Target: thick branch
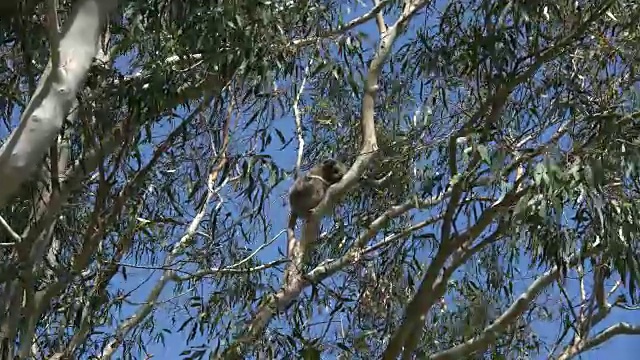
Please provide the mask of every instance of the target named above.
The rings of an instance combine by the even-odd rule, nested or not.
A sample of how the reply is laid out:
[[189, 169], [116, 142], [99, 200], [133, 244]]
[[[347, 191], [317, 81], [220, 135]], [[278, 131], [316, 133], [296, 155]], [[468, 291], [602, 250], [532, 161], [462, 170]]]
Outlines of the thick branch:
[[[378, 81], [383, 67], [399, 34], [415, 14], [431, 1], [423, 0], [406, 7], [398, 20], [382, 34], [380, 43], [370, 64], [364, 85], [364, 93], [361, 108], [362, 143], [359, 155], [349, 170], [340, 182], [330, 187], [324, 199], [314, 210], [314, 216], [321, 217], [328, 212], [343, 195], [358, 182], [378, 149], [375, 128], [374, 113], [375, 103], [378, 87]], [[382, 1], [379, 5], [386, 3]]]
[[37, 89], [22, 115], [20, 123], [0, 149], [0, 176], [3, 180], [0, 189], [0, 206], [5, 205], [24, 181], [30, 176], [54, 142], [71, 107], [76, 94], [83, 84], [89, 69], [98, 50], [98, 41], [102, 27], [108, 14], [118, 3], [114, 0], [83, 0], [66, 23], [59, 40], [59, 47], [51, 48], [52, 54], [59, 54], [59, 62], [54, 62], [57, 56], [52, 56]]

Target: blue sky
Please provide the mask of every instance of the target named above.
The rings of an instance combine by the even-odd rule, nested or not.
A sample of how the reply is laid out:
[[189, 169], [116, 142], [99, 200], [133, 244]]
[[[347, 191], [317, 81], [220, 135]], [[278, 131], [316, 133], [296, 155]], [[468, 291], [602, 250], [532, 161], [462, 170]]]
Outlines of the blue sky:
[[[635, 337], [618, 337], [608, 342], [598, 350], [591, 351], [581, 358], [586, 359], [600, 359], [613, 356], [619, 360], [634, 359], [639, 356], [633, 352], [640, 351], [640, 341]], [[187, 333], [176, 333], [165, 336], [166, 348], [156, 344], [149, 344], [149, 352], [155, 355], [155, 359], [170, 359], [179, 358], [180, 352], [187, 348], [186, 341]], [[287, 208], [282, 206], [281, 196], [284, 195], [290, 183], [289, 179], [278, 186], [270, 198], [269, 206], [273, 227], [270, 237], [274, 236], [284, 228], [287, 216]], [[130, 289], [138, 286], [140, 281], [148, 278], [150, 271], [139, 269], [129, 269], [127, 283], [118, 275], [113, 281], [112, 288], [119, 288]], [[275, 143], [269, 153], [280, 166], [291, 170], [295, 161], [295, 147], [291, 146], [284, 152], [276, 148], [280, 145]], [[640, 324], [640, 314], [626, 311], [614, 310], [607, 321], [597, 327], [597, 329], [607, 326], [619, 321], [624, 321]], [[267, 261], [279, 258], [278, 246], [283, 253], [286, 239], [282, 236], [272, 246], [265, 249], [261, 254], [262, 260]], [[159, 275], [159, 271], [154, 273], [150, 279], [135, 292], [132, 301], [143, 301]], [[539, 334], [552, 342], [558, 331], [558, 323], [554, 322], [550, 325], [540, 324], [536, 325]], [[289, 116], [278, 121], [276, 126], [286, 134], [292, 134], [294, 120]], [[155, 313], [157, 328], [165, 327], [170, 328], [174, 327], [169, 321], [168, 317], [163, 317], [162, 312]], [[373, 20], [357, 29], [372, 35], [372, 39], [377, 39], [377, 31]], [[531, 280], [516, 282], [516, 293], [518, 293], [529, 285]], [[166, 299], [173, 296], [170, 285], [166, 287], [161, 299]], [[363, 10], [359, 10], [355, 13], [346, 14], [344, 18], [349, 19], [361, 14]], [[128, 316], [133, 309], [125, 307], [121, 317]], [[576, 291], [575, 284], [569, 286], [570, 290]], [[526, 271], [527, 264], [522, 264], [523, 271]], [[423, 21], [414, 19], [414, 23]], [[557, 296], [551, 300], [558, 301]]]

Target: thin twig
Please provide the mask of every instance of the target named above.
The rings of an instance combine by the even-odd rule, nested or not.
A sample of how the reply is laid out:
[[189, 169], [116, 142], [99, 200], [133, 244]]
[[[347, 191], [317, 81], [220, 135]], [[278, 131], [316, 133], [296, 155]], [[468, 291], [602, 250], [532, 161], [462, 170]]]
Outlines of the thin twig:
[[303, 154], [305, 143], [303, 135], [302, 126], [302, 116], [300, 111], [299, 106], [300, 99], [304, 90], [309, 73], [309, 69], [313, 62], [312, 58], [304, 69], [304, 74], [300, 84], [300, 87], [293, 101], [292, 107], [293, 109], [296, 128], [296, 133], [298, 140], [298, 149], [296, 163], [296, 174], [299, 174], [301, 167]]
[[[0, 218], [0, 225], [2, 225], [9, 234], [16, 242], [20, 242], [21, 241], [21, 237], [17, 234], [5, 220], [1, 215]], [[4, 243], [13, 245], [15, 243]], [[6, 245], [9, 246], [11, 245]]]
[[323, 33], [318, 36], [302, 39], [297, 39], [292, 41], [293, 47], [300, 47], [308, 45], [313, 44], [322, 39], [328, 38], [332, 38], [339, 35], [343, 34], [359, 25], [360, 25], [375, 17], [387, 4], [392, 2], [389, 0], [385, 0], [380, 2], [375, 6], [371, 10], [365, 14], [357, 18], [350, 21], [334, 30], [327, 31]]
[[272, 243], [281, 235], [285, 232], [285, 230], [281, 230], [277, 235], [267, 242], [261, 245], [249, 255], [245, 258], [239, 262], [228, 267], [228, 269], [233, 269], [238, 267], [250, 260], [252, 258], [260, 251], [271, 244]]

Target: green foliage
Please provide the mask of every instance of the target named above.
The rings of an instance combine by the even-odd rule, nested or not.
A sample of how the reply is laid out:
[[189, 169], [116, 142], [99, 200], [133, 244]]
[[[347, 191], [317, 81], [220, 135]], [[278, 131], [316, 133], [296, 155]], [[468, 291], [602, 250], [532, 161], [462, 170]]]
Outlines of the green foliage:
[[[637, 83], [638, 3], [621, 1], [560, 2], [430, 2], [405, 28], [381, 72], [374, 111], [378, 150], [363, 177], [325, 220], [307, 271], [351, 253], [358, 238], [366, 238], [363, 253], [321, 281], [310, 283], [246, 350], [248, 356], [271, 358], [380, 358], [395, 332], [420, 315], [405, 312], [414, 302], [431, 301], [423, 325], [411, 331], [419, 336], [414, 354], [423, 358], [483, 336], [542, 272], [559, 267], [562, 274], [484, 346], [462, 357], [495, 359], [538, 356], [552, 346], [535, 328], [540, 322], [552, 322], [575, 333], [589, 299], [571, 300], [571, 278], [594, 277], [588, 296], [595, 297], [597, 281], [625, 283], [612, 294], [627, 299], [626, 306], [637, 305], [640, 265], [638, 253], [640, 149]], [[3, 258], [0, 294], [4, 311], [18, 307], [33, 320], [34, 337], [28, 338], [29, 323], [6, 317], [0, 325], [17, 324], [7, 335], [18, 343], [37, 339], [41, 358], [66, 349], [77, 358], [97, 356], [116, 338], [123, 358], [141, 358], [161, 344], [184, 358], [201, 359], [227, 349], [283, 284], [284, 240], [279, 234], [287, 218], [286, 193], [298, 146], [292, 108], [298, 106], [304, 140], [303, 169], [331, 155], [352, 165], [360, 153], [363, 86], [378, 42], [373, 22], [333, 34], [355, 2], [307, 1], [170, 1], [125, 1], [110, 21], [110, 53], [116, 65], [95, 63], [79, 96], [77, 119], [67, 118], [68, 162], [59, 161], [60, 172], [88, 168], [79, 183], [66, 187], [51, 180], [53, 156], [47, 156], [43, 169], [0, 214], [19, 235], [43, 227], [17, 248], [4, 228], [0, 235]], [[36, 18], [45, 14], [46, 7], [38, 6], [0, 22], [0, 109], [7, 134], [15, 125], [47, 60], [46, 29]], [[128, 315], [151, 304], [141, 321], [125, 332], [122, 325]], [[390, 1], [383, 15], [389, 27], [403, 8], [399, 1]], [[168, 279], [158, 298], [147, 298], [161, 273]], [[45, 298], [41, 308], [26, 310], [29, 298]], [[39, 261], [29, 263], [18, 248], [28, 248]], [[73, 4], [61, 1], [60, 17], [64, 20]], [[570, 348], [567, 338], [561, 338], [555, 354]], [[376, 223], [399, 205], [408, 209]], [[63, 196], [59, 211], [51, 209], [54, 197]], [[429, 296], [413, 298], [424, 285]], [[321, 37], [298, 46], [299, 40]], [[48, 211], [55, 221], [45, 224]], [[63, 154], [62, 144], [51, 153]]]

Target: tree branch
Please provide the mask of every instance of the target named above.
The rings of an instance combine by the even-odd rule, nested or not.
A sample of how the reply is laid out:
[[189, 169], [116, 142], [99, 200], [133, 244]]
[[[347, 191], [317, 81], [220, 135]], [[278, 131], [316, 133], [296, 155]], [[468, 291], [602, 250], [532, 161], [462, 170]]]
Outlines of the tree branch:
[[21, 241], [21, 239], [20, 235], [15, 232], [2, 216], [0, 216], [0, 224], [15, 242], [17, 243]]
[[[296, 163], [294, 171], [294, 182], [300, 175], [305, 143], [302, 128], [302, 116], [299, 107], [300, 99], [304, 90], [309, 73], [309, 69], [312, 63], [312, 59], [311, 58], [304, 70], [299, 90], [294, 98], [292, 107], [293, 109], [296, 129], [296, 133], [298, 140], [298, 147]], [[290, 271], [294, 270], [293, 267], [299, 268], [302, 261], [303, 253], [302, 251], [296, 251], [296, 242], [294, 230], [296, 223], [288, 224], [287, 239], [287, 256], [293, 258], [292, 265], [286, 269], [284, 279], [286, 280]], [[304, 226], [308, 228], [311, 224], [306, 223]]]
[[[0, 178], [4, 179], [0, 191], [0, 206], [5, 205], [23, 183], [32, 173], [53, 143], [61, 129], [63, 121], [71, 107], [77, 93], [84, 82], [90, 66], [97, 53], [97, 46], [101, 30], [109, 12], [116, 7], [117, 0], [83, 0], [77, 7], [65, 24], [59, 43], [59, 62], [55, 63], [56, 56], [53, 54], [36, 91], [21, 117], [20, 123], [0, 149]], [[52, 47], [52, 53], [57, 52]]]
[[[487, 348], [508, 326], [517, 320], [520, 315], [529, 308], [530, 304], [536, 299], [539, 294], [556, 280], [561, 275], [561, 269], [557, 266], [554, 267], [532, 283], [525, 292], [521, 294], [507, 310], [490, 325], [485, 328], [482, 333], [463, 343], [450, 349], [430, 355], [429, 359], [434, 360], [458, 359]], [[602, 246], [600, 246], [574, 257], [569, 262], [570, 266], [575, 266], [585, 256], [589, 256], [598, 253], [602, 251]]]
[[325, 32], [317, 36], [301, 39], [292, 40], [292, 45], [295, 47], [301, 47], [313, 44], [323, 39], [330, 38], [343, 34], [359, 25], [364, 23], [377, 16], [378, 13], [387, 5], [392, 2], [389, 0], [384, 0], [379, 2], [365, 14], [357, 18], [352, 20], [336, 29]]
[[640, 326], [632, 326], [631, 324], [624, 322], [617, 323], [600, 332], [592, 338], [581, 343], [580, 346], [572, 347], [565, 353], [558, 357], [558, 360], [567, 360], [598, 346], [618, 335], [640, 335]]
[[[564, 360], [569, 359], [600, 344], [601, 343], [593, 344], [592, 341], [607, 331], [602, 332], [594, 338], [588, 339], [590, 329], [601, 322], [611, 313], [613, 306], [606, 299], [611, 297], [620, 285], [622, 281], [617, 281], [612, 287], [604, 299], [604, 286], [603, 282], [599, 284], [597, 279], [593, 287], [601, 287], [602, 295], [597, 293], [600, 289], [594, 289], [589, 301], [583, 296], [583, 307], [587, 304], [591, 305], [584, 309], [581, 317], [573, 327], [575, 332], [573, 339], [570, 344], [566, 346], [563, 352], [558, 356], [557, 360]], [[597, 304], [598, 311], [593, 315], [594, 299]], [[554, 354], [551, 351], [549, 358]], [[603, 299], [598, 299], [601, 295]], [[610, 336], [602, 341], [606, 341]], [[554, 348], [558, 346], [558, 342]]]

